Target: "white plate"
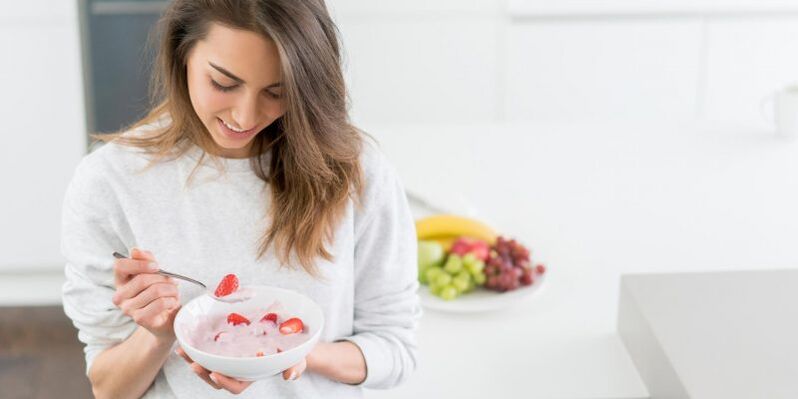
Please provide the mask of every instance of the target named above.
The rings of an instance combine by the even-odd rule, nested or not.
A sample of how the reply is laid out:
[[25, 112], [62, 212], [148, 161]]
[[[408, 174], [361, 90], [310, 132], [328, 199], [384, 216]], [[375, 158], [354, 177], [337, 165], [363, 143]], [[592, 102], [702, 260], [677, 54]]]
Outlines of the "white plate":
[[425, 308], [440, 311], [454, 313], [472, 313], [490, 311], [496, 310], [508, 307], [517, 303], [522, 299], [532, 294], [537, 293], [545, 282], [545, 274], [536, 276], [535, 281], [531, 286], [522, 287], [515, 290], [502, 293], [479, 287], [467, 294], [461, 295], [454, 299], [447, 301], [433, 295], [427, 285], [420, 285], [418, 292], [422, 304]]

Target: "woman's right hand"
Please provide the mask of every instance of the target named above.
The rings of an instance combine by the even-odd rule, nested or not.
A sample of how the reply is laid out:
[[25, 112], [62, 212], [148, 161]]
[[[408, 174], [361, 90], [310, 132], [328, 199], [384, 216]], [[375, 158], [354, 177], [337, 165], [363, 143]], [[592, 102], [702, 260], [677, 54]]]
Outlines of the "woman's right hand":
[[151, 252], [133, 248], [129, 259], [115, 259], [114, 270], [116, 291], [113, 297], [113, 303], [138, 324], [146, 329], [155, 336], [162, 339], [174, 339], [173, 321], [177, 311], [180, 307], [179, 294], [176, 283], [170, 278], [156, 273], [158, 266]]

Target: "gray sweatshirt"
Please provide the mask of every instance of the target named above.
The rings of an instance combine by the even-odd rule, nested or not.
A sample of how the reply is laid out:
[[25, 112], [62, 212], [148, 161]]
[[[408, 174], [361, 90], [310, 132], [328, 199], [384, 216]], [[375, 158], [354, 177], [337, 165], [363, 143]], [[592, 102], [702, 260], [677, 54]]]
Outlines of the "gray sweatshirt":
[[[390, 388], [405, 381], [417, 366], [417, 348], [414, 334], [421, 312], [417, 294], [416, 241], [413, 221], [401, 183], [394, 171], [376, 145], [366, 140], [361, 157], [365, 178], [364, 207], [358, 208], [350, 199], [330, 249], [335, 261], [317, 261], [322, 278], [313, 278], [300, 268], [280, 268], [272, 251], [256, 260], [259, 239], [265, 230], [270, 185], [257, 178], [246, 159], [221, 159], [223, 171], [206, 158], [188, 186], [186, 180], [203, 152], [196, 145], [178, 159], [163, 162], [142, 173], [148, 159], [142, 150], [110, 143], [82, 158], [68, 187], [63, 206], [61, 251], [66, 260], [63, 307], [78, 329], [78, 339], [85, 344], [87, 373], [97, 354], [129, 337], [138, 326], [111, 302], [114, 289], [112, 252], [138, 247], [151, 251], [162, 268], [213, 284], [229, 273], [236, 273], [243, 283], [271, 285], [291, 289], [309, 296], [322, 307], [326, 321], [320, 341], [350, 340], [362, 350], [367, 366], [367, 379], [358, 386], [336, 382], [315, 373], [305, 373], [299, 380], [287, 382], [278, 376], [253, 383], [239, 398], [362, 398], [362, 388]], [[195, 375], [180, 357], [172, 353], [144, 398], [213, 398], [234, 397], [225, 391], [216, 391]], [[190, 284], [178, 283], [182, 304], [200, 293]]]

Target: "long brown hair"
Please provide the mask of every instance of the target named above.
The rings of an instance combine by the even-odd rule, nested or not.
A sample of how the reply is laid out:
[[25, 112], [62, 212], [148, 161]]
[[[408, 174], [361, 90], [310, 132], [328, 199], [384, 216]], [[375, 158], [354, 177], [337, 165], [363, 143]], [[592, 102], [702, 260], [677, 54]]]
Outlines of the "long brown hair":
[[[195, 43], [205, 37], [212, 23], [259, 33], [274, 41], [279, 53], [282, 72], [283, 95], [286, 102], [286, 113], [258, 134], [253, 141], [251, 164], [256, 174], [270, 185], [272, 201], [268, 214], [271, 222], [261, 239], [258, 258], [262, 257], [273, 244], [281, 264], [290, 264], [292, 251], [304, 269], [313, 276], [318, 274], [314, 260], [319, 256], [330, 261], [334, 258], [324, 245], [332, 242], [335, 228], [345, 212], [348, 198], [358, 203], [363, 190], [363, 174], [359, 160], [364, 134], [350, 123], [347, 110], [347, 94], [342, 71], [338, 32], [322, 0], [175, 0], [168, 6], [159, 23], [160, 43], [151, 87], [154, 106], [146, 116], [125, 130], [131, 130], [155, 124], [165, 116], [169, 117], [166, 125], [147, 135], [104, 134], [91, 136], [98, 140], [142, 148], [154, 156], [148, 167], [170, 156], [182, 156], [194, 144], [205, 150], [197, 165], [213, 151], [216, 145], [192, 107], [188, 91], [186, 65], [188, 55]], [[263, 165], [262, 153], [271, 152], [269, 165]]]

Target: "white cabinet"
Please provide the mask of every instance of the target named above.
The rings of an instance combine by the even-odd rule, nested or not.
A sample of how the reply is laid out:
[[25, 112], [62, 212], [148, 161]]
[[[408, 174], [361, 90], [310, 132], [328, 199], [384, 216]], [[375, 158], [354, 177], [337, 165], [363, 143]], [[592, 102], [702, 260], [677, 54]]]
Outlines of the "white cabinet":
[[508, 30], [507, 45], [508, 49], [505, 108], [507, 121], [533, 121], [542, 122], [598, 120], [630, 121], [635, 120], [688, 120], [696, 117], [697, 90], [701, 66], [701, 41], [702, 27], [700, 18], [684, 17], [664, 20], [639, 20], [631, 19], [615, 20], [537, 21], [513, 24]]
[[19, 271], [52, 270], [63, 266], [60, 253], [60, 226], [62, 198], [67, 184], [86, 147], [86, 137], [77, 13], [74, 2], [51, 0], [42, 1], [12, 2], [13, 6], [0, 13], [0, 52], [4, 54], [0, 69], [2, 128], [2, 144], [0, 148], [0, 266], [0, 272]]

